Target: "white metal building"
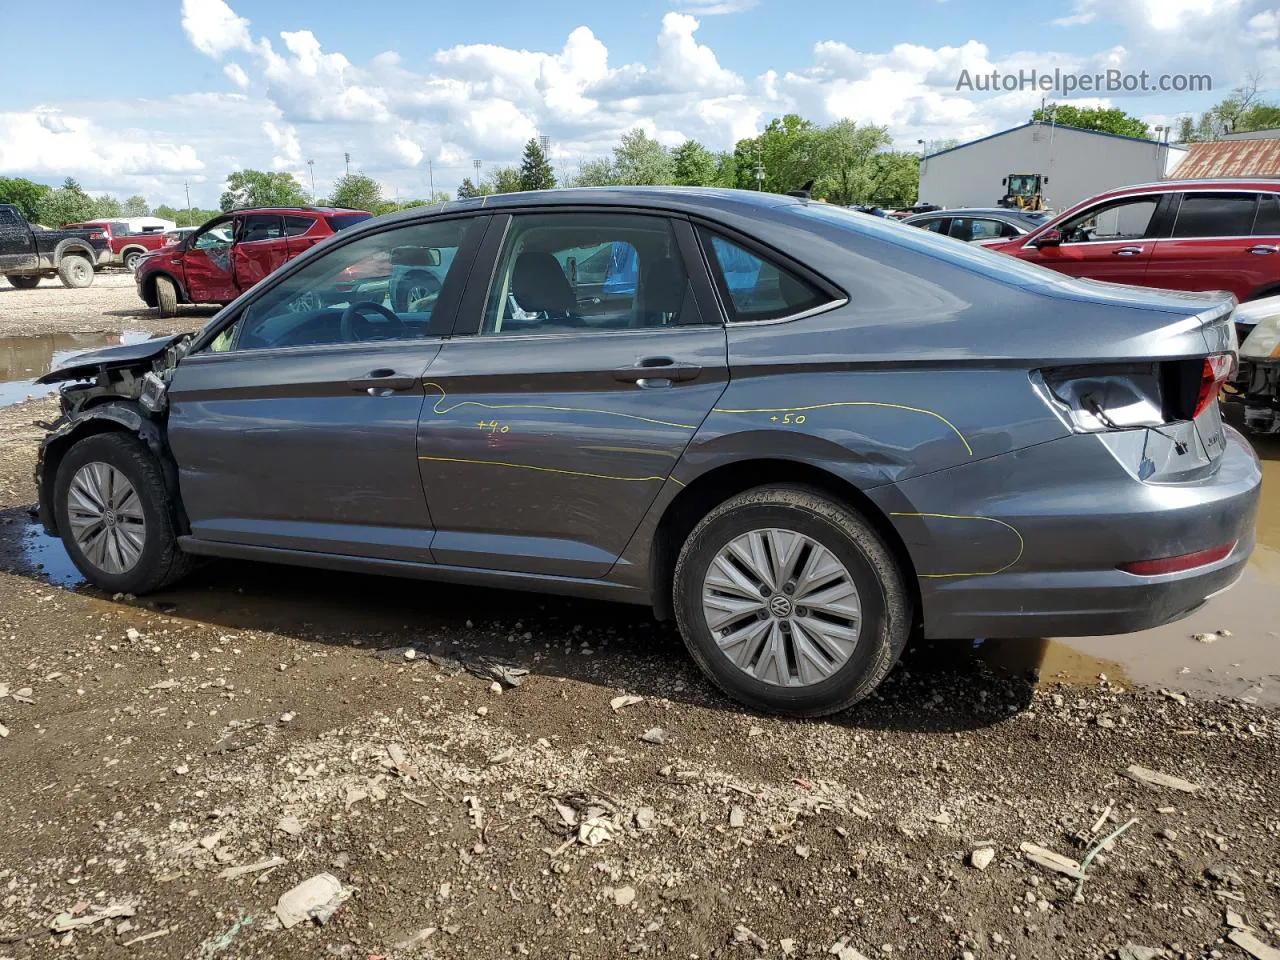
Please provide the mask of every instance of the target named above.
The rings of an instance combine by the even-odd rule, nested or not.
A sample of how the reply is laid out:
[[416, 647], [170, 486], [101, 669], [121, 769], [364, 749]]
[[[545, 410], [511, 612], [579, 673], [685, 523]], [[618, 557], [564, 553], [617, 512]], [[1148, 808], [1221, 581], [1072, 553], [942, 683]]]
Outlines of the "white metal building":
[[920, 158], [920, 200], [946, 207], [995, 207], [1005, 192], [1001, 179], [1011, 174], [1041, 174], [1049, 177], [1045, 192], [1047, 207], [1059, 211], [1100, 192], [1125, 185], [1158, 180], [1167, 176], [1186, 154], [1185, 146], [1035, 121]]

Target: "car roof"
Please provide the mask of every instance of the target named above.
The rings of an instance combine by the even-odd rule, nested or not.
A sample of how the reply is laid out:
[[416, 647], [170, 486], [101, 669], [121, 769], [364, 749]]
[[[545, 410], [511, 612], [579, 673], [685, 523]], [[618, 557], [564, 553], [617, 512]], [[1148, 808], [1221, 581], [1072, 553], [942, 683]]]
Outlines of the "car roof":
[[1254, 189], [1262, 191], [1280, 191], [1280, 177], [1254, 176], [1250, 177], [1172, 179], [1134, 184], [1110, 189], [1095, 195], [1101, 197], [1131, 193], [1158, 193], [1179, 191], [1193, 189]]
[[224, 211], [222, 215], [265, 213], [281, 213], [320, 214], [368, 213], [368, 211], [359, 210], [351, 208], [306, 206], [263, 206], [259, 207], [238, 208], [228, 211]]

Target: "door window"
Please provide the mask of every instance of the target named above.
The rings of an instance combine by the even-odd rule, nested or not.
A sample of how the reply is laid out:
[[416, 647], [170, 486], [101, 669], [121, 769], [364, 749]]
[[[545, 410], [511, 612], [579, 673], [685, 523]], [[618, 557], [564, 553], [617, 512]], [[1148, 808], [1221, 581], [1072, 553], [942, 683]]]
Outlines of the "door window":
[[1271, 193], [1259, 194], [1257, 213], [1253, 225], [1252, 236], [1280, 236], [1280, 196]]
[[1061, 228], [1063, 243], [1098, 242], [1111, 242], [1142, 239], [1146, 236], [1157, 207], [1158, 197], [1153, 196], [1118, 201], [1092, 208], [1066, 222]]
[[724, 237], [704, 228], [699, 228], [704, 244], [710, 254], [714, 276], [731, 321], [743, 322], [779, 319], [808, 311], [831, 301], [832, 297], [792, 271]]
[[435, 334], [431, 323], [433, 311], [457, 251], [468, 231], [477, 228], [478, 220], [469, 218], [414, 224], [372, 234], [332, 250], [282, 280], [246, 308], [242, 315], [206, 347], [212, 352], [419, 338]]
[[1254, 222], [1258, 196], [1254, 194], [1234, 193], [1189, 193], [1184, 195], [1178, 209], [1172, 234], [1174, 238], [1238, 237], [1250, 235]]
[[199, 233], [192, 244], [193, 249], [206, 250], [228, 247], [232, 243], [234, 236], [234, 221], [230, 219], [216, 223]]
[[949, 218], [932, 218], [916, 225], [922, 227], [926, 230], [937, 233], [945, 233], [945, 228], [950, 222]]
[[507, 235], [487, 303], [481, 335], [521, 335], [649, 328], [699, 321], [679, 247], [669, 221], [662, 217], [625, 214], [583, 213], [579, 214], [532, 214], [515, 217]]
[[290, 237], [305, 234], [314, 224], [314, 219], [310, 217], [295, 215], [289, 215], [284, 217], [284, 229], [285, 235]]
[[246, 217], [241, 230], [239, 243], [249, 243], [261, 241], [279, 239], [284, 236], [281, 217], [272, 215], [251, 215]]

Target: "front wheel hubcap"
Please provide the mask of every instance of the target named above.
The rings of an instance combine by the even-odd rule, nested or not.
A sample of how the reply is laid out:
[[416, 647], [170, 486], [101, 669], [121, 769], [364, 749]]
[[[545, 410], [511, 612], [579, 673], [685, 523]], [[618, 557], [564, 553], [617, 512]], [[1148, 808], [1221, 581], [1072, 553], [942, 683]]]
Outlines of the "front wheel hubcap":
[[136, 490], [123, 473], [108, 464], [95, 462], [82, 466], [73, 477], [68, 492], [68, 519], [71, 533], [78, 547], [88, 561], [103, 572], [116, 575], [128, 572], [138, 563], [144, 547], [146, 531], [145, 515]]
[[714, 557], [703, 580], [702, 598], [704, 617], [719, 650], [734, 666], [756, 680], [776, 686], [801, 687], [816, 684], [830, 677], [848, 662], [857, 645], [862, 619], [859, 594], [848, 569], [828, 548], [804, 534], [780, 527], [750, 531], [730, 541]]

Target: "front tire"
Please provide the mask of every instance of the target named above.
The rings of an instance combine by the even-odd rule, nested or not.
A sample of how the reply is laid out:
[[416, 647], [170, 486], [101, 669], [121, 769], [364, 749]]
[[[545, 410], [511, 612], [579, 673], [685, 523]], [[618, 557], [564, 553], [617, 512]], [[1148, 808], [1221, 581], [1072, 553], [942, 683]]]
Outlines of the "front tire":
[[92, 284], [94, 276], [93, 267], [89, 260], [82, 256], [73, 254], [62, 257], [57, 270], [59, 277], [65, 287], [76, 289], [86, 288]]
[[692, 658], [723, 692], [753, 708], [798, 716], [820, 716], [844, 710], [871, 693], [883, 680], [906, 646], [912, 621], [912, 603], [899, 566], [879, 534], [857, 512], [814, 489], [798, 486], [769, 486], [746, 491], [713, 509], [692, 531], [681, 550], [675, 569], [673, 595], [676, 619]]
[[165, 277], [158, 277], [155, 282], [156, 304], [159, 316], [163, 318], [171, 318], [177, 315], [178, 307], [177, 291], [173, 282]]
[[111, 593], [146, 594], [181, 579], [192, 567], [193, 559], [179, 550], [169, 495], [156, 458], [140, 439], [120, 432], [93, 435], [74, 444], [62, 459], [54, 486], [54, 511], [61, 537], [73, 562], [89, 582]]
[[34, 289], [39, 283], [42, 278], [38, 275], [5, 275], [8, 281], [15, 289]]

